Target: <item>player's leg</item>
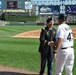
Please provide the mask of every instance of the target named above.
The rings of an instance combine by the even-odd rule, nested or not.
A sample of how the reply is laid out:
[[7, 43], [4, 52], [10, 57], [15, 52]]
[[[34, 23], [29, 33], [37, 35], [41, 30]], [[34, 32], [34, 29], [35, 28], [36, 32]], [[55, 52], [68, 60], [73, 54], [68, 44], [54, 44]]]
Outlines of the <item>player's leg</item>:
[[67, 56], [67, 54], [61, 51], [59, 53], [59, 50], [57, 54], [56, 67], [56, 75], [62, 75], [62, 73], [65, 63]]
[[74, 54], [73, 50], [71, 51], [71, 50], [68, 50], [72, 52], [70, 52], [70, 54], [68, 56], [66, 63], [65, 63], [66, 75], [73, 75], [72, 72], [74, 61]]
[[41, 67], [39, 75], [43, 75], [44, 72], [47, 59], [47, 55], [45, 54], [41, 54]]

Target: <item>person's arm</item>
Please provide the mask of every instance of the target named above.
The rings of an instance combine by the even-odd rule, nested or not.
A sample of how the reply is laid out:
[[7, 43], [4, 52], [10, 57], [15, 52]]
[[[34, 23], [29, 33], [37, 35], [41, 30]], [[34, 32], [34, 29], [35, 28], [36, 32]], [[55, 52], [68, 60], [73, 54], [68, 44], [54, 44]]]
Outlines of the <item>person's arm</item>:
[[47, 42], [49, 41], [45, 40], [45, 29], [44, 28], [41, 30], [40, 39], [41, 44], [45, 45], [49, 43]]
[[63, 39], [62, 38], [58, 38], [57, 44], [55, 49], [56, 53], [59, 49], [62, 43]]
[[55, 50], [54, 51], [54, 58], [56, 61], [56, 54], [60, 47], [62, 43], [63, 39], [62, 38], [58, 38], [58, 39]]
[[56, 56], [57, 52], [61, 46], [63, 41], [64, 35], [64, 29], [60, 28], [57, 30], [56, 39], [57, 37], [56, 47], [54, 51], [54, 58], [56, 61]]
[[50, 41], [49, 45], [55, 47], [56, 43], [56, 29], [53, 29], [52, 36], [53, 36], [52, 41]]

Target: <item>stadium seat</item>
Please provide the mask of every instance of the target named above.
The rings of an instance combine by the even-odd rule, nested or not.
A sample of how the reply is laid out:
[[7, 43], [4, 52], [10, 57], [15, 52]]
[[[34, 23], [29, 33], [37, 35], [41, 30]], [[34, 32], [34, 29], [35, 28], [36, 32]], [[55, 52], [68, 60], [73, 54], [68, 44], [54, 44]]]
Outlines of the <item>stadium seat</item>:
[[66, 4], [64, 5], [68, 5], [68, 1], [63, 2]]
[[76, 1], [72, 1], [72, 4], [76, 4]]
[[61, 5], [61, 2], [59, 1], [56, 3], [59, 5]]
[[58, 1], [56, 1], [55, 0], [54, 5], [58, 5]]
[[71, 1], [68, 2], [70, 6], [72, 3]]
[[46, 1], [45, 4], [46, 5], [48, 5], [50, 3]]

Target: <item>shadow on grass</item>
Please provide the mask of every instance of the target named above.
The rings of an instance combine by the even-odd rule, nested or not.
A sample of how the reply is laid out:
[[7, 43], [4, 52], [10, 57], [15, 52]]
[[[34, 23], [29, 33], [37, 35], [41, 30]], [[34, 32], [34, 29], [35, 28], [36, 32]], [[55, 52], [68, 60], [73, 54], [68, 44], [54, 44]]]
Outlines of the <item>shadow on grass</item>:
[[29, 74], [23, 73], [11, 72], [7, 72], [3, 71], [5, 72], [0, 72], [0, 75], [39, 75], [37, 74]]

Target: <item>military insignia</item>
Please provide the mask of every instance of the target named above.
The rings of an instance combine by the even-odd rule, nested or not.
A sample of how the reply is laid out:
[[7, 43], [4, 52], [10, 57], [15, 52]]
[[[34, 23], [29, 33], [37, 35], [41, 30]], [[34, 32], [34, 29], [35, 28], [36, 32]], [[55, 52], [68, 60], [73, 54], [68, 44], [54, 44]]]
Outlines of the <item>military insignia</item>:
[[55, 31], [52, 33], [55, 34]]
[[41, 29], [45, 30], [45, 28], [43, 28]]
[[49, 32], [47, 32], [47, 35], [49, 35]]

